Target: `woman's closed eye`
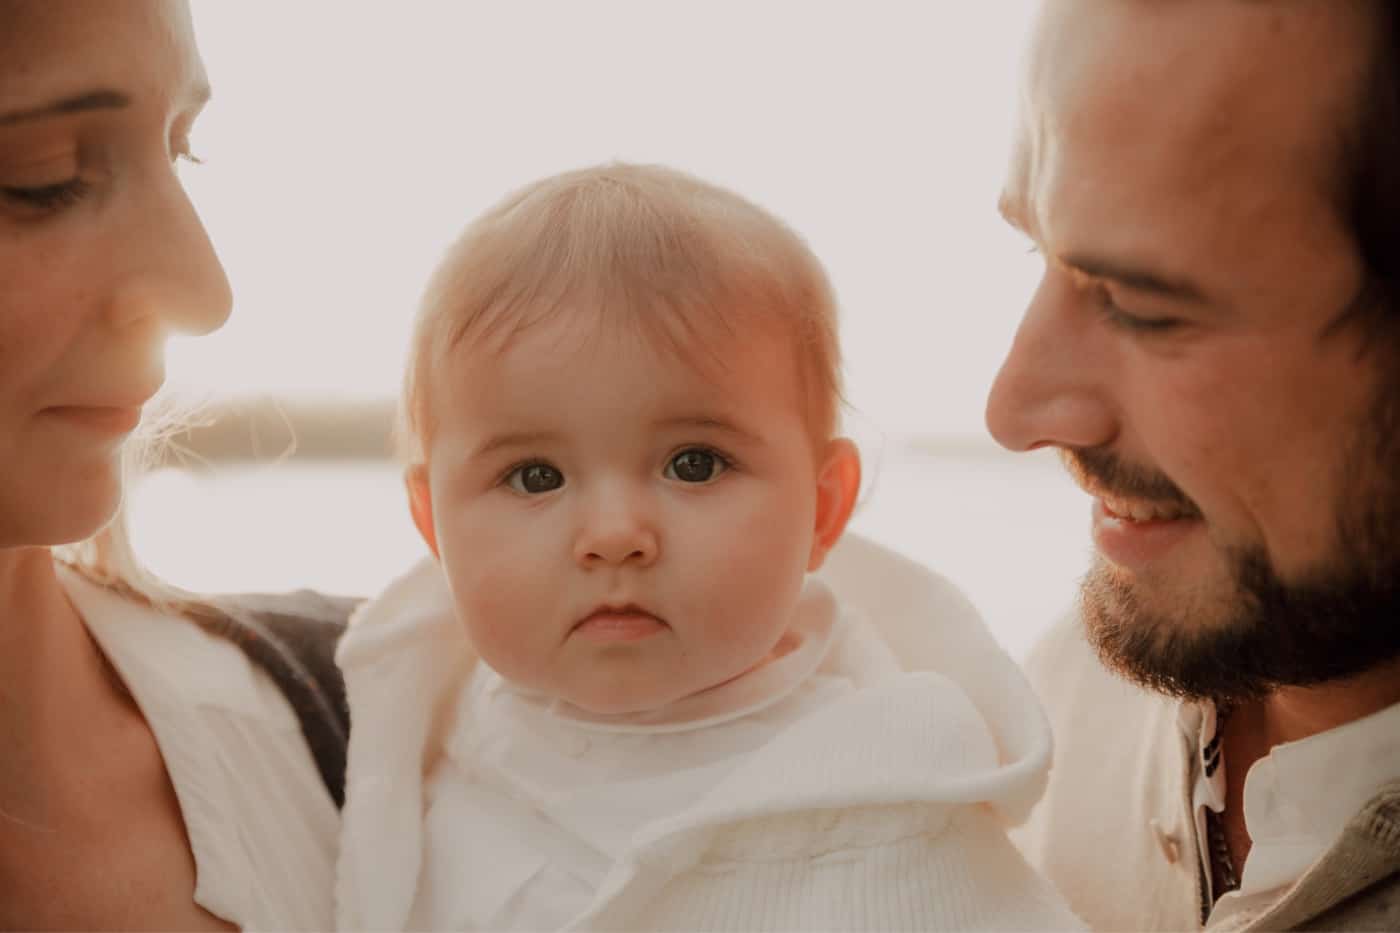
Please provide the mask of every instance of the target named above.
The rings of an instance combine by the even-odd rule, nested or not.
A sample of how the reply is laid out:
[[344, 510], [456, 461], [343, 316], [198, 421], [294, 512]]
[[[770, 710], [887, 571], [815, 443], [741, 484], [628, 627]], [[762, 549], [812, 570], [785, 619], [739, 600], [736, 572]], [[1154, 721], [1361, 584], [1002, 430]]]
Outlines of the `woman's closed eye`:
[[714, 450], [702, 447], [689, 447], [678, 452], [668, 460], [663, 474], [666, 478], [690, 484], [704, 484], [712, 482], [733, 466], [726, 457]]
[[[0, 199], [29, 216], [41, 216], [58, 213], [78, 204], [91, 194], [95, 186], [93, 182], [77, 174], [67, 178], [59, 178], [43, 184], [0, 185]], [[204, 161], [192, 151], [188, 135], [183, 135], [172, 142], [170, 150], [170, 162], [183, 162], [198, 165]]]
[[90, 193], [92, 186], [90, 182], [75, 176], [73, 178], [45, 185], [21, 187], [11, 186], [0, 186], [0, 194], [7, 202], [25, 211], [42, 214], [56, 212], [75, 205]]

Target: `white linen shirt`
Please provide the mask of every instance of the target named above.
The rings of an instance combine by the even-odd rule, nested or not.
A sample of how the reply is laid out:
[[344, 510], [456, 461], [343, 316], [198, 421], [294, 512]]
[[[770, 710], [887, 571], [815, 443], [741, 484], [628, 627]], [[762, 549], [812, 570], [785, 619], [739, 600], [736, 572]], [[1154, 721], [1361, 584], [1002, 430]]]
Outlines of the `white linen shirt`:
[[231, 643], [207, 633], [191, 622], [123, 598], [60, 566], [61, 582], [96, 642], [121, 677], [151, 729], [168, 772], [184, 820], [197, 874], [193, 901], [212, 914], [245, 930], [327, 930], [333, 925], [333, 876], [339, 819], [292, 710], [277, 686]]
[[[1244, 821], [1251, 840], [1251, 850], [1239, 874], [1240, 888], [1222, 895], [1212, 909], [1208, 927], [1231, 926], [1235, 917], [1260, 914], [1274, 904], [1339, 837], [1347, 823], [1384, 785], [1400, 777], [1400, 703], [1363, 718], [1294, 742], [1281, 743], [1252, 765], [1246, 775], [1243, 797]], [[1225, 807], [1226, 762], [1222, 761], [1209, 777], [1199, 761], [1192, 799], [1203, 865], [1209, 865], [1205, 820], [1206, 808], [1219, 812]], [[1212, 704], [1183, 703], [1180, 714], [1181, 728], [1195, 738], [1200, 755], [1216, 734], [1216, 715]]]

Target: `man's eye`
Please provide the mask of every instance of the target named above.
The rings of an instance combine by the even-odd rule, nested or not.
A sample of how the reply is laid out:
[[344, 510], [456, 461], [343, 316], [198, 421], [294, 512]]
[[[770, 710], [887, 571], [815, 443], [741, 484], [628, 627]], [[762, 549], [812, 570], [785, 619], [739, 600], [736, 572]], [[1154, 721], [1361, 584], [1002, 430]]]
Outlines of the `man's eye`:
[[1113, 306], [1103, 307], [1102, 312], [1110, 325], [1121, 330], [1141, 334], [1160, 334], [1171, 330], [1178, 326], [1179, 321], [1171, 318], [1147, 318], [1126, 312]]
[[700, 484], [711, 482], [730, 467], [728, 462], [720, 455], [713, 451], [702, 448], [689, 448], [673, 456], [665, 468], [664, 477], [687, 483]]
[[516, 468], [509, 473], [506, 480], [507, 484], [517, 492], [528, 495], [540, 494], [558, 489], [564, 485], [564, 477], [560, 471], [547, 463], [529, 463]]
[[55, 211], [75, 205], [83, 199], [91, 190], [91, 183], [76, 177], [57, 183], [34, 187], [0, 187], [0, 193], [7, 201], [24, 208], [30, 208], [44, 212]]
[[1110, 325], [1118, 329], [1137, 334], [1157, 334], [1172, 330], [1181, 323], [1178, 319], [1167, 317], [1146, 317], [1126, 311], [1119, 306], [1105, 288], [1099, 287], [1096, 291], [1095, 297], [1098, 309]]

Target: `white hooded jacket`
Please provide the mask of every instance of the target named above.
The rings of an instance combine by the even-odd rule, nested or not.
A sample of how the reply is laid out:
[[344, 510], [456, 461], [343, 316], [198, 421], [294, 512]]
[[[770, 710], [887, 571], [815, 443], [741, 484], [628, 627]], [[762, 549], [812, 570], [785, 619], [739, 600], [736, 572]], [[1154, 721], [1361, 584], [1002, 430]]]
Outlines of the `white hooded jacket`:
[[[929, 570], [850, 534], [832, 553], [820, 575], [847, 611], [867, 617], [904, 670], [808, 714], [752, 755], [692, 806], [643, 828], [608, 874], [589, 909], [567, 926], [578, 930], [937, 929], [1078, 929], [1079, 923], [1051, 887], [1031, 870], [1005, 837], [1004, 822], [1019, 822], [1043, 791], [1051, 750], [1049, 725], [1024, 678], [959, 591]], [[442, 752], [458, 688], [476, 662], [456, 621], [440, 568], [424, 563], [359, 612], [337, 656], [346, 676], [353, 725], [337, 889], [338, 926], [345, 930], [407, 928], [422, 871], [424, 778]]]

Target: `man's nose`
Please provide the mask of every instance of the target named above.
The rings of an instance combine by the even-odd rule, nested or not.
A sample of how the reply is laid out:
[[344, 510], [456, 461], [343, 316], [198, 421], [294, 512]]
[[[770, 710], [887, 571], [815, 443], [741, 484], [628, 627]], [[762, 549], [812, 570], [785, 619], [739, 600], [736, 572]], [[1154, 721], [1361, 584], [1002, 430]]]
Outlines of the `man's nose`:
[[1119, 427], [1113, 400], [1113, 379], [1118, 360], [1100, 317], [1085, 303], [1091, 300], [1069, 281], [1067, 273], [1052, 268], [1047, 271], [1029, 305], [989, 395], [985, 415], [987, 427], [997, 442], [1011, 450], [1021, 452], [1048, 446], [1069, 447], [1096, 447], [1112, 442]]
[[115, 285], [110, 304], [110, 316], [119, 328], [153, 320], [166, 332], [200, 336], [218, 329], [229, 317], [233, 300], [227, 277], [201, 222], [172, 168], [130, 196], [126, 216], [122, 218], [117, 235]]
[[659, 554], [659, 536], [649, 508], [640, 494], [623, 490], [595, 492], [583, 517], [575, 544], [575, 558], [581, 566], [592, 567], [632, 565], [643, 567], [653, 565]]

